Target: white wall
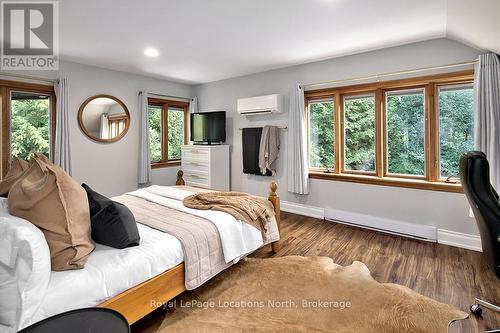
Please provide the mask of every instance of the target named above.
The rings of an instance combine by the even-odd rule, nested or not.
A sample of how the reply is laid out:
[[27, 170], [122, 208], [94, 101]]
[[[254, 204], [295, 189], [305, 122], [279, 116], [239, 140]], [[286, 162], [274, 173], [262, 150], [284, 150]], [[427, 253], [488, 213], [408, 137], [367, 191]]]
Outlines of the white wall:
[[275, 178], [242, 174], [241, 143], [241, 127], [260, 126], [267, 124], [283, 125], [287, 124], [287, 112], [282, 115], [260, 116], [256, 118], [245, 118], [236, 113], [236, 100], [240, 98], [275, 93], [283, 94], [287, 101], [291, 85], [295, 82], [309, 83], [350, 78], [382, 73], [462, 62], [475, 59], [479, 51], [447, 39], [434, 40], [318, 62], [195, 86], [195, 93], [199, 98], [200, 110], [226, 110], [228, 114], [227, 130], [229, 142], [232, 146], [231, 167], [231, 178], [232, 190], [243, 191], [266, 196], [270, 180], [276, 180], [281, 187], [279, 193], [283, 200], [326, 208], [336, 209], [419, 224], [432, 225], [445, 229], [471, 234], [477, 234], [475, 223], [468, 216], [468, 207], [464, 195], [431, 191], [349, 183], [336, 181], [312, 180], [310, 194], [306, 196], [294, 195], [286, 191], [286, 171], [285, 164], [287, 149], [287, 136], [294, 133], [282, 132], [282, 147], [277, 165], [277, 174]]
[[[84, 182], [99, 192], [108, 196], [119, 195], [125, 192], [137, 189], [138, 152], [139, 136], [138, 92], [141, 90], [175, 96], [188, 97], [192, 95], [192, 86], [161, 80], [69, 62], [60, 62], [59, 72], [20, 72], [18, 73], [48, 78], [67, 77], [69, 89], [70, 133], [70, 141], [73, 177], [80, 183]], [[117, 142], [107, 144], [95, 142], [85, 136], [78, 126], [77, 116], [80, 105], [89, 97], [98, 94], [107, 94], [115, 96], [123, 102], [128, 108], [131, 118], [130, 128], [125, 136]], [[152, 170], [153, 183], [165, 185], [175, 185], [177, 166]]]
[[[137, 188], [138, 151], [139, 135], [138, 91], [142, 90], [176, 96], [191, 96], [191, 86], [160, 80], [68, 62], [62, 62], [60, 66], [60, 75], [68, 78], [69, 85], [70, 131], [70, 139], [73, 177], [80, 182], [85, 182], [97, 191], [109, 196], [118, 195]], [[98, 94], [107, 94], [115, 96], [123, 102], [127, 107], [131, 116], [130, 128], [125, 137], [117, 142], [108, 144], [94, 142], [85, 136], [79, 128], [77, 120], [77, 114], [81, 103], [91, 96]], [[153, 183], [157, 184], [174, 185], [178, 168], [170, 167], [168, 168], [156, 169], [152, 170]]]

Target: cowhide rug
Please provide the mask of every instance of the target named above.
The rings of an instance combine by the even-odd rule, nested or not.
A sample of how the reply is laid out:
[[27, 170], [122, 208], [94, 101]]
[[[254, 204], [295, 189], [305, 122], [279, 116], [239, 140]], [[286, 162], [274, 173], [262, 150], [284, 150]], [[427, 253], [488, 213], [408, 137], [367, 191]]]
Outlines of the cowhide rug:
[[262, 259], [247, 259], [227, 270], [197, 290], [186, 292], [165, 305], [169, 307], [157, 333], [178, 332], [370, 332], [398, 333], [405, 332], [421, 332], [446, 333], [451, 321], [467, 318], [468, 314], [449, 305], [441, 303], [423, 296], [403, 286], [389, 283], [379, 283], [372, 278], [368, 269], [362, 262], [356, 262], [346, 267], [335, 264], [329, 257], [310, 257], [289, 256], [280, 258]]

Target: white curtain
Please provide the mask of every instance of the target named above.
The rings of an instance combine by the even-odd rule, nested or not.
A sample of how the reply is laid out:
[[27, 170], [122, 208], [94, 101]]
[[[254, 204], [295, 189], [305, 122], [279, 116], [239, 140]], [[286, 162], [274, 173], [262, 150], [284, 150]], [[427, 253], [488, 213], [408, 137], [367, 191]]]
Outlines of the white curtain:
[[196, 97], [191, 97], [190, 99], [189, 108], [189, 112], [192, 113], [197, 113], [199, 112], [198, 105], [198, 98]]
[[304, 91], [302, 86], [298, 82], [291, 88], [290, 98], [288, 132], [288, 143], [287, 147], [288, 153], [287, 160], [288, 176], [288, 191], [293, 193], [302, 194], [309, 194], [308, 167], [307, 146], [304, 101]]
[[103, 139], [108, 139], [109, 135], [109, 128], [108, 115], [106, 114], [102, 114], [100, 118], [100, 138]]
[[56, 123], [54, 149], [54, 163], [59, 166], [70, 175], [72, 174], [71, 167], [70, 146], [69, 137], [69, 103], [67, 78], [60, 78], [54, 85], [54, 89], [57, 101], [56, 106]]
[[151, 172], [150, 153], [150, 149], [149, 130], [148, 107], [148, 93], [142, 90], [139, 94], [139, 113], [140, 117], [139, 126], [139, 155], [138, 162], [139, 160], [138, 173], [138, 184], [146, 184], [151, 182]]
[[475, 108], [475, 143], [476, 149], [485, 153], [488, 159], [490, 166], [490, 175], [491, 183], [496, 190], [500, 193], [500, 65], [499, 56], [493, 53], [489, 53], [481, 55], [475, 69], [475, 98], [474, 102]]

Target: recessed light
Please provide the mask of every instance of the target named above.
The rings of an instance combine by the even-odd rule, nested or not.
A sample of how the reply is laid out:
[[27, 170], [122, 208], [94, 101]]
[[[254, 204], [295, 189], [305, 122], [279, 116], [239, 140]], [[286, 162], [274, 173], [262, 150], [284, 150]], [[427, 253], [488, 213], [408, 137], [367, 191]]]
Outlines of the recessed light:
[[157, 57], [159, 55], [159, 51], [157, 49], [153, 48], [148, 48], [144, 50], [144, 55], [145, 55], [149, 57]]

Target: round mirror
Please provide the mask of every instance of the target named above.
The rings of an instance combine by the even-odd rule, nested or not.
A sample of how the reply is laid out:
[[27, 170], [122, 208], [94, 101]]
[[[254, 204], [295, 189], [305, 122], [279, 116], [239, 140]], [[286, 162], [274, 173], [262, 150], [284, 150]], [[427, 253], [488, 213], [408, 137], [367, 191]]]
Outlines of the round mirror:
[[124, 103], [115, 97], [108, 95], [98, 95], [88, 98], [81, 106], [78, 115], [78, 119], [81, 130], [91, 139], [100, 142], [108, 143], [118, 141], [125, 135], [128, 130], [130, 122], [130, 114]]

